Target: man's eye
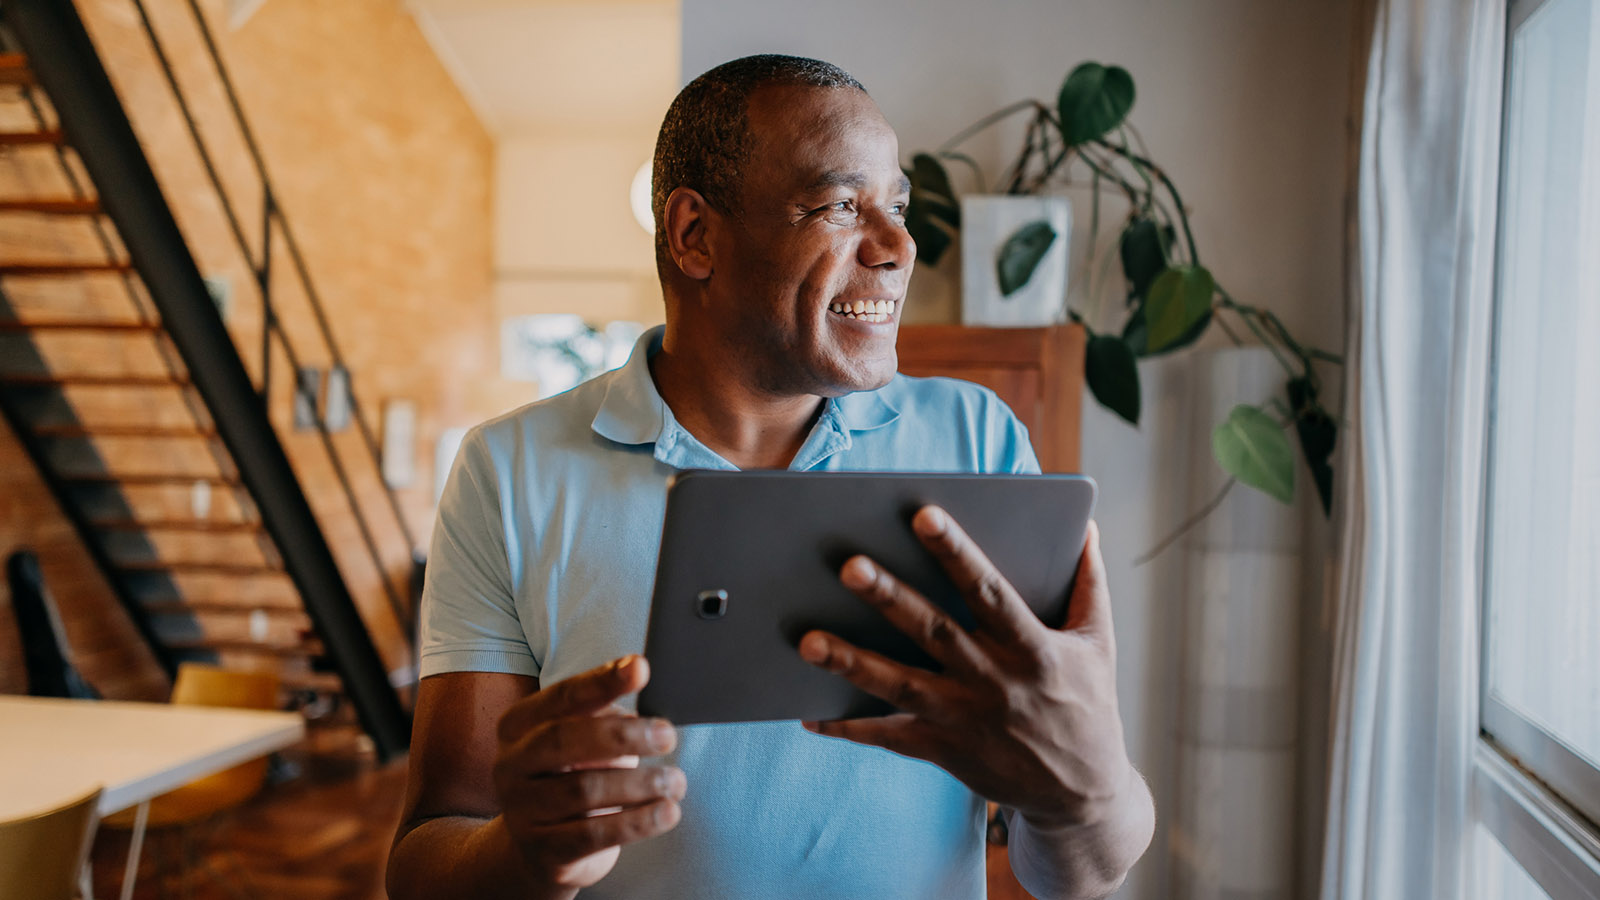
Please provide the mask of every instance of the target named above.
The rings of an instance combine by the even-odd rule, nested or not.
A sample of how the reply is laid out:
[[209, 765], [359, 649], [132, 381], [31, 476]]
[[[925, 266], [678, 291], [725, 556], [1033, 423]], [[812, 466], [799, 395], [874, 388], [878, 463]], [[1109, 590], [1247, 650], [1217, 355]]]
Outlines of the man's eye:
[[841, 200], [820, 208], [820, 212], [828, 219], [835, 222], [842, 222], [854, 220], [857, 215], [856, 204], [851, 200]]

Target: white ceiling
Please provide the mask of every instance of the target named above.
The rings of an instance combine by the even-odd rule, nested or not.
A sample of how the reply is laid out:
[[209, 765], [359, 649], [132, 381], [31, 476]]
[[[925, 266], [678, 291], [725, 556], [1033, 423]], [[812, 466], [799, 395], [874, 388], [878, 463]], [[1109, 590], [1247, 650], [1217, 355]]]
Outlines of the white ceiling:
[[498, 137], [576, 131], [591, 133], [653, 133], [679, 85], [681, 19], [678, 0], [406, 0], [406, 5], [488, 129]]

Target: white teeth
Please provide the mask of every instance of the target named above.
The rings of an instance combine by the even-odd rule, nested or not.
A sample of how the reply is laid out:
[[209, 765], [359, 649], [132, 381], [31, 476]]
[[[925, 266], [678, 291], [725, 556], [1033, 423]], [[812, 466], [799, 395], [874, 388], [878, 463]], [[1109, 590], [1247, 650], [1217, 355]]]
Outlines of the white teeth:
[[895, 300], [856, 300], [847, 302], [835, 301], [830, 303], [829, 308], [832, 312], [852, 318], [856, 318], [875, 323], [888, 321], [891, 317], [895, 306]]

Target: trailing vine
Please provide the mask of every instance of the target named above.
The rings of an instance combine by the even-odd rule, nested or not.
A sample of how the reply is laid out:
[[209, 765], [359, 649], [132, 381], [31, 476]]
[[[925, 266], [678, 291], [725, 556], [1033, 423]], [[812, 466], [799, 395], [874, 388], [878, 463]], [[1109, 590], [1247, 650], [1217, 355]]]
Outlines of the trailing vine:
[[[1259, 406], [1240, 404], [1212, 432], [1212, 454], [1230, 477], [1208, 513], [1235, 483], [1243, 483], [1288, 504], [1293, 501], [1295, 454], [1287, 432], [1292, 428], [1325, 514], [1331, 514], [1333, 479], [1331, 460], [1339, 425], [1324, 405], [1316, 362], [1343, 364], [1339, 356], [1298, 341], [1272, 311], [1237, 301], [1202, 263], [1186, 204], [1167, 171], [1154, 161], [1128, 118], [1136, 97], [1132, 77], [1123, 68], [1086, 62], [1070, 71], [1053, 106], [1032, 98], [1008, 105], [967, 127], [932, 153], [917, 153], [907, 171], [913, 186], [906, 224], [918, 246], [918, 259], [933, 266], [950, 247], [961, 226], [959, 200], [944, 163], [961, 163], [981, 187], [989, 184], [976, 160], [958, 149], [968, 139], [1020, 113], [1029, 115], [1021, 150], [993, 185], [997, 194], [1035, 194], [1076, 176], [1088, 179], [1091, 199], [1090, 246], [1097, 246], [1102, 192], [1125, 198], [1129, 209], [1119, 226], [1115, 247], [1127, 287], [1124, 324], [1118, 333], [1097, 333], [1079, 310], [1069, 308], [1068, 317], [1086, 329], [1085, 382], [1098, 402], [1137, 427], [1143, 402], [1136, 360], [1182, 349], [1201, 339], [1215, 325], [1237, 345], [1246, 334], [1269, 349], [1285, 374], [1283, 394]], [[1046, 221], [1025, 224], [1002, 244], [995, 262], [1003, 295], [1023, 287], [1058, 237]], [[1179, 534], [1203, 517], [1203, 513], [1179, 528]]]

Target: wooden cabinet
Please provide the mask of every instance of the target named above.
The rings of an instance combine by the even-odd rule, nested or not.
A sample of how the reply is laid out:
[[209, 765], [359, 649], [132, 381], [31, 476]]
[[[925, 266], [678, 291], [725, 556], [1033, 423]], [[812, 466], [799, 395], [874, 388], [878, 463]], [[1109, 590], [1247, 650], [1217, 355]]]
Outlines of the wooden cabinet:
[[917, 376], [942, 375], [973, 381], [993, 389], [1009, 405], [1027, 427], [1044, 472], [1077, 472], [1079, 467], [1079, 438], [1085, 334], [1081, 327], [1070, 325], [1020, 329], [971, 328], [959, 326], [902, 326], [898, 341], [900, 372]]
[[[995, 329], [954, 326], [905, 326], [900, 329], [898, 347], [901, 372], [916, 376], [942, 375], [973, 381], [993, 389], [1010, 406], [1027, 427], [1044, 472], [1078, 472], [1079, 464], [1083, 360], [1085, 333], [1078, 325], [1025, 329]], [[1005, 847], [986, 846], [988, 894], [989, 900], [1024, 900], [1029, 897], [1012, 875]]]

